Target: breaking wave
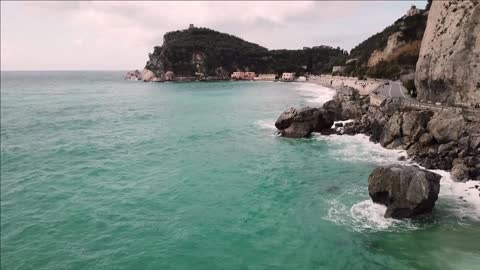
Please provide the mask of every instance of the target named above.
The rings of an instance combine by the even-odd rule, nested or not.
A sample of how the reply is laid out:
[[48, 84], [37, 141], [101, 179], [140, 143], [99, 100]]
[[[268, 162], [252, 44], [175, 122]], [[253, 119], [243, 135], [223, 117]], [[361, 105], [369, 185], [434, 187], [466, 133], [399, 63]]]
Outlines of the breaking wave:
[[299, 92], [301, 96], [306, 98], [306, 102], [311, 103], [316, 103], [316, 105], [320, 105], [330, 100], [332, 100], [335, 94], [335, 90], [330, 88], [329, 88], [319, 85], [311, 83], [295, 83], [296, 87], [295, 90]]
[[396, 231], [404, 231], [417, 229], [417, 227], [411, 223], [410, 219], [399, 220], [391, 218], [385, 218], [384, 214], [386, 210], [385, 206], [373, 203], [370, 199], [354, 204], [351, 208], [337, 200], [333, 200], [329, 202], [331, 206], [328, 211], [327, 216], [324, 218], [338, 225], [346, 226], [357, 232]]

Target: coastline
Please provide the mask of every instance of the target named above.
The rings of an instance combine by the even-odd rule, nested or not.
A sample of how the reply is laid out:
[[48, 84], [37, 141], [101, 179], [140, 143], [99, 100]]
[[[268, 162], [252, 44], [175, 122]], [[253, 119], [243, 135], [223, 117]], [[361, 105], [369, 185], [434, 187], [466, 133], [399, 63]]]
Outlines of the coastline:
[[[335, 134], [325, 135], [313, 133], [313, 137], [317, 140], [334, 142], [335, 143], [351, 144], [354, 149], [350, 151], [343, 156], [337, 158], [342, 159], [355, 160], [351, 153], [357, 153], [359, 151], [370, 151], [369, 148], [391, 155], [393, 159], [383, 160], [379, 163], [389, 164], [396, 163], [406, 165], [413, 165], [441, 175], [439, 199], [439, 203], [447, 205], [455, 210], [458, 210], [459, 214], [472, 217], [476, 220], [480, 221], [480, 187], [480, 181], [471, 179], [465, 182], [457, 182], [453, 180], [451, 172], [439, 169], [427, 169], [407, 155], [407, 150], [389, 149], [382, 146], [377, 142], [372, 142], [369, 135], [361, 133], [351, 135], [347, 134], [339, 135]], [[301, 83], [323, 87], [318, 90], [323, 92], [325, 88], [329, 89], [334, 93], [338, 89], [331, 88], [320, 83], [309, 81]], [[328, 101], [324, 95], [319, 95], [317, 100], [319, 105], [321, 105]], [[332, 127], [333, 129], [336, 123], [352, 123], [355, 119], [349, 119], [344, 121], [336, 121]], [[374, 210], [375, 206], [371, 206], [370, 210]], [[362, 157], [366, 159], [373, 157]], [[361, 149], [363, 144], [365, 148]], [[374, 162], [378, 163], [379, 159]], [[315, 94], [315, 91], [310, 92]]]
[[[303, 97], [305, 102], [313, 107], [320, 107], [325, 103], [333, 99], [338, 90], [345, 87], [340, 83], [343, 79], [347, 79], [354, 84], [355, 78], [347, 78], [338, 76], [334, 78], [338, 81], [332, 86], [326, 85], [324, 81], [316, 79], [312, 80], [287, 82], [262, 80], [214, 80], [209, 82], [252, 82], [275, 83], [289, 83], [294, 86], [294, 91], [302, 92], [301, 96]], [[472, 180], [465, 183], [461, 182], [456, 182], [452, 180], [451, 172], [445, 170], [433, 169], [426, 169], [428, 170], [440, 174], [442, 177], [441, 183], [440, 196], [455, 200], [457, 204], [465, 203], [471, 205], [474, 211], [469, 211], [476, 214], [476, 218], [480, 220], [480, 191], [474, 187], [480, 184], [480, 181]], [[315, 134], [315, 139], [325, 138], [325, 140], [334, 140], [339, 139], [348, 143], [359, 143], [359, 137], [366, 144], [379, 148], [394, 155], [398, 158], [398, 153], [402, 153], [401, 155], [407, 157], [405, 161], [394, 161], [406, 165], [414, 165], [425, 169], [423, 166], [406, 155], [407, 150], [397, 150], [385, 148], [378, 143], [369, 141], [369, 135], [361, 133], [360, 134], [350, 135], [345, 134], [341, 135], [325, 135]], [[264, 120], [259, 120], [258, 124], [264, 128], [269, 128], [276, 129], [273, 123], [268, 123]], [[337, 121], [334, 123], [352, 123], [355, 119], [349, 119], [345, 121]], [[193, 81], [172, 81], [175, 82], [195, 82]], [[359, 79], [355, 81], [361, 82]], [[450, 192], [445, 191], [450, 190]]]

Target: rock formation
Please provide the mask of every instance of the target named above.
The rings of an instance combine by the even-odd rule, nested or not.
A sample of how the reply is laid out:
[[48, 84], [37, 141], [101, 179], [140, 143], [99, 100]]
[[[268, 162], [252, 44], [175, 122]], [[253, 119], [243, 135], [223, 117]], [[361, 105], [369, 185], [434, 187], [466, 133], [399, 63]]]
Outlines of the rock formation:
[[138, 71], [139, 70], [131, 71], [127, 72], [124, 79], [127, 80], [137, 80], [135, 81], [141, 80], [147, 82], [155, 82], [162, 81], [161, 79], [156, 76], [153, 72], [147, 69], [143, 69], [142, 72]]
[[415, 82], [418, 94], [418, 99], [428, 100], [436, 102], [476, 104], [480, 102], [480, 1], [433, 1], [429, 13], [426, 30], [423, 37], [419, 59], [416, 66], [416, 75]]
[[414, 166], [409, 166], [392, 165], [378, 167], [373, 170], [368, 179], [368, 190], [373, 202], [388, 206], [384, 217], [401, 218], [410, 218], [431, 212], [437, 199], [440, 188], [440, 175], [419, 168]]
[[404, 16], [396, 21], [391, 25], [362, 42], [352, 49], [349, 57], [351, 61], [355, 60], [355, 65], [347, 65], [344, 74], [352, 76], [364, 76], [397, 79], [402, 75], [409, 73], [413, 73], [418, 59], [421, 43], [426, 25], [428, 10], [417, 10], [410, 16]]
[[142, 76], [141, 79], [146, 82], [150, 82], [161, 81], [156, 75], [153, 71], [146, 69], [145, 68], [142, 72]]
[[165, 81], [173, 81], [175, 77], [174, 73], [171, 71], [167, 71], [165, 74]]
[[136, 71], [131, 71], [127, 72], [127, 73], [124, 78], [126, 80], [141, 80], [141, 74], [139, 70], [134, 70]]
[[291, 108], [280, 115], [275, 124], [276, 127], [281, 131], [281, 135], [285, 137], [296, 138], [308, 137], [313, 132], [322, 132], [330, 130], [334, 122], [334, 114], [323, 108], [314, 108], [306, 107], [299, 109]]
[[349, 96], [339, 92], [333, 100], [324, 104], [324, 108], [334, 113], [335, 121], [344, 120], [349, 117], [354, 120], [337, 129], [338, 134], [351, 135], [361, 133], [370, 136], [370, 140], [380, 144], [386, 148], [393, 149], [407, 150], [407, 154], [412, 160], [429, 169], [439, 169], [452, 171], [454, 181], [480, 180], [480, 117], [476, 114], [472, 115], [455, 109], [421, 110], [409, 107], [392, 99], [379, 98], [375, 95], [367, 97], [353, 95]]

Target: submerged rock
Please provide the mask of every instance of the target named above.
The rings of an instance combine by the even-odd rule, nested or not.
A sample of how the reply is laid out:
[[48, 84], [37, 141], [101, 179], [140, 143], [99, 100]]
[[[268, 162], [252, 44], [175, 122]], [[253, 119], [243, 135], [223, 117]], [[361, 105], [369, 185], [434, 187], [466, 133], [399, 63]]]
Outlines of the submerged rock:
[[297, 138], [308, 137], [313, 132], [323, 132], [331, 129], [331, 128], [334, 123], [334, 114], [322, 108], [315, 108], [305, 107], [300, 109], [291, 108], [280, 115], [275, 124], [276, 127], [281, 131], [281, 135], [285, 137]]
[[384, 217], [401, 218], [409, 218], [431, 212], [438, 197], [440, 187], [439, 183], [441, 176], [435, 173], [412, 166], [391, 165], [389, 166], [383, 166], [375, 168], [370, 175], [368, 181], [368, 188], [370, 196], [374, 202], [388, 206]]

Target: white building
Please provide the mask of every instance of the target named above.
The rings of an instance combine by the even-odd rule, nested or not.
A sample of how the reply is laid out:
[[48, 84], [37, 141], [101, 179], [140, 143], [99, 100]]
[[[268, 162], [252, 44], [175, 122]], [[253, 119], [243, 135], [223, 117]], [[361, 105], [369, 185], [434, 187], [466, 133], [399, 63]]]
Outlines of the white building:
[[282, 80], [285, 81], [293, 81], [295, 77], [294, 73], [286, 73], [286, 72], [282, 74]]
[[240, 80], [252, 80], [254, 79], [256, 75], [255, 72], [250, 72], [236, 71], [231, 74], [231, 78], [233, 79]]
[[236, 80], [243, 79], [245, 75], [245, 72], [237, 71], [235, 72], [233, 72], [231, 76], [232, 79], [238, 79]]
[[276, 77], [276, 74], [259, 74], [258, 77], [254, 78], [257, 80], [274, 81]]

